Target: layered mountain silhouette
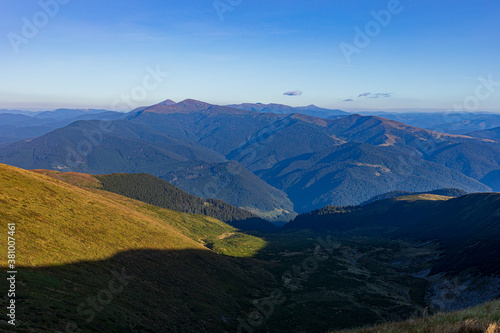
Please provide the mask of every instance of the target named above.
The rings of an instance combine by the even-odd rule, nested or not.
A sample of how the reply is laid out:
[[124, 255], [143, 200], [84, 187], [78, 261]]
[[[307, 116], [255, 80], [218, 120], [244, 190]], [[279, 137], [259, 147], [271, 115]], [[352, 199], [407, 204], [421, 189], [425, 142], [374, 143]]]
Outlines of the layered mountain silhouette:
[[380, 117], [343, 114], [337, 119], [327, 119], [299, 113], [300, 109], [282, 106], [282, 112], [271, 112], [262, 108], [219, 106], [195, 100], [186, 100], [178, 103], [169, 100], [155, 105], [136, 109], [118, 120], [106, 121], [98, 120], [78, 121], [34, 139], [0, 146], [0, 162], [28, 169], [48, 169], [96, 174], [145, 172], [163, 178], [191, 194], [207, 199], [214, 198], [251, 211], [262, 217], [273, 219], [289, 219], [295, 212], [302, 212], [328, 205], [353, 205], [390, 191], [426, 192], [442, 188], [458, 188], [468, 192], [489, 191], [496, 186], [495, 176], [500, 167], [500, 148], [492, 139], [434, 132]]
[[481, 112], [426, 112], [402, 111], [397, 113], [385, 112], [364, 112], [362, 114], [379, 116], [384, 118], [402, 122], [409, 125], [427, 129], [437, 132], [452, 134], [466, 134], [472, 132], [492, 129], [500, 126], [500, 114]]
[[483, 191], [488, 191], [489, 187], [476, 180], [444, 166], [415, 157], [396, 147], [375, 146], [367, 144], [351, 142], [343, 145], [334, 146], [312, 154], [305, 154], [279, 163], [272, 169], [256, 173], [274, 186], [286, 192], [294, 203], [297, 212], [304, 212], [309, 211], [311, 207], [318, 208], [334, 203], [339, 206], [354, 205], [359, 204], [379, 194], [396, 190], [415, 192], [421, 192], [433, 189], [450, 188], [458, 187], [468, 192]]
[[28, 112], [16, 113], [10, 110], [0, 110], [0, 144], [11, 143], [21, 140], [32, 139], [54, 130], [68, 125], [79, 120], [116, 120], [123, 116], [123, 113], [104, 110], [61, 109], [42, 112]]

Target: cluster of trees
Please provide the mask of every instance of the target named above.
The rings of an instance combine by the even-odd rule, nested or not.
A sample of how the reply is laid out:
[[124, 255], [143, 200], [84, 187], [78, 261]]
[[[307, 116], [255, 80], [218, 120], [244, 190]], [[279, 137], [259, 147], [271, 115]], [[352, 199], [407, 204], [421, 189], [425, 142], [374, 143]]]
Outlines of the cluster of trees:
[[206, 200], [196, 196], [186, 193], [168, 182], [155, 176], [143, 173], [137, 174], [115, 174], [96, 176], [101, 181], [103, 190], [115, 193], [156, 206], [176, 211], [194, 214], [200, 214], [213, 217], [240, 229], [245, 230], [272, 231], [276, 228], [273, 224], [247, 211], [231, 205], [221, 200], [211, 199]]

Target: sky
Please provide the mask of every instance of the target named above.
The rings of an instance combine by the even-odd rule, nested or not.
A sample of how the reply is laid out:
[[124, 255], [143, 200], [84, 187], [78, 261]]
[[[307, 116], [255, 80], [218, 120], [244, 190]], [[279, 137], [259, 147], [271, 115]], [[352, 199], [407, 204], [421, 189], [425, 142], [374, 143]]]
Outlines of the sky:
[[314, 104], [323, 107], [350, 111], [367, 110], [440, 110], [500, 112], [500, 2], [496, 0], [319, 0], [315, 1], [249, 0], [185, 0], [181, 1], [91, 0], [0, 0], [0, 109], [20, 109], [47, 110], [64, 107], [127, 110], [169, 99], [179, 101], [190, 98], [216, 104], [251, 103], [277, 103], [298, 106]]

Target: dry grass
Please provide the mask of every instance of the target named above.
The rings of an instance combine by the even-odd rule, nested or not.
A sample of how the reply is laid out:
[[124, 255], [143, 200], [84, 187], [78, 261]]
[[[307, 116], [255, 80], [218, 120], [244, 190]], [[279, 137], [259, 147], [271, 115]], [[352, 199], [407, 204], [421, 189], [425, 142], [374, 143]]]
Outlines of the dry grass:
[[500, 333], [500, 324], [496, 323], [493, 323], [492, 325], [491, 323], [486, 332], [489, 333]]
[[337, 333], [500, 333], [500, 301], [493, 301], [477, 307], [460, 311], [449, 313], [441, 313], [431, 317], [420, 319], [413, 319], [402, 322], [379, 325], [374, 327], [341, 331]]
[[42, 174], [75, 186], [93, 188], [101, 188], [102, 186], [101, 182], [94, 176], [92, 175], [80, 173], [70, 172], [65, 173], [57, 171], [40, 169], [38, 170], [30, 170], [37, 173]]
[[[77, 187], [53, 178], [53, 174], [47, 177], [46, 172], [37, 173], [0, 164], [0, 220], [4, 223], [16, 223], [16, 236], [19, 255], [17, 264], [29, 267], [52, 266], [91, 260], [103, 260], [125, 251], [144, 249], [167, 250], [209, 250], [201, 243], [201, 237], [217, 239], [222, 234], [238, 230], [218, 220], [206, 216], [186, 214], [163, 209], [101, 190]], [[217, 252], [237, 256], [250, 256], [264, 246], [265, 242], [259, 238], [242, 234], [242, 241], [251, 243], [254, 248], [243, 253], [234, 253], [234, 249], [237, 245], [228, 244]], [[88, 175], [68, 173], [62, 176], [69, 178], [81, 184], [94, 178]], [[6, 256], [6, 246], [0, 250], [0, 255]]]

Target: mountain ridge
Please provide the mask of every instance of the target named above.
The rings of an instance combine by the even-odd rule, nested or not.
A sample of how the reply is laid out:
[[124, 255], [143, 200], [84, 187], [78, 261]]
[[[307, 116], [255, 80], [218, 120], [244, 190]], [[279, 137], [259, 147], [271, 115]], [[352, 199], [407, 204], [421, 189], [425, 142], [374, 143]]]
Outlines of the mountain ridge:
[[[255, 111], [245, 111], [189, 99], [180, 102], [166, 101], [125, 115], [123, 119], [100, 123], [96, 121], [74, 123], [31, 141], [0, 146], [0, 161], [29, 169], [44, 168], [101, 174], [120, 172], [146, 172], [174, 182], [185, 191], [199, 196], [215, 183], [218, 188], [221, 179], [234, 179], [230, 187], [224, 185], [217, 198], [244, 208], [254, 207], [264, 214], [277, 210], [292, 211], [292, 206], [282, 189], [288, 188], [292, 178], [287, 180], [277, 170], [289, 168], [286, 163], [293, 164], [297, 172], [291, 177], [302, 177], [293, 182], [304, 183], [291, 192], [303, 191], [310, 203], [295, 194], [292, 204], [302, 212], [330, 204], [358, 204], [376, 195], [393, 190], [426, 191], [447, 187], [460, 188], [469, 192], [486, 191], [496, 187], [495, 172], [500, 169], [500, 147], [478, 138], [437, 133], [377, 117], [349, 115], [336, 119], [325, 119], [297, 113], [287, 114], [260, 113]], [[242, 187], [251, 177], [265, 189], [269, 184], [281, 192], [278, 204], [264, 209], [249, 201], [240, 206], [234, 194], [246, 192], [250, 187]], [[362, 151], [348, 153], [350, 160], [337, 156], [321, 168], [311, 168], [309, 158], [318, 158], [326, 149], [335, 150], [340, 146], [356, 148], [356, 142], [369, 145]], [[91, 146], [90, 153], [70, 154], [71, 167], [65, 162], [68, 148], [74, 151], [88, 142], [85, 133], [94, 133], [101, 123], [115, 129], [109, 133], [103, 133], [102, 143], [98, 133], [90, 137], [99, 144]], [[360, 188], [359, 195], [343, 185], [352, 182], [382, 183], [378, 179], [386, 179], [386, 184], [378, 191], [366, 191], [371, 185]], [[260, 176], [260, 181], [245, 171], [235, 180], [226, 163], [240, 163], [242, 168]], [[331, 178], [331, 186], [310, 186], [326, 174]], [[409, 174], [412, 183], [397, 188]], [[263, 197], [253, 189], [247, 199]], [[344, 163], [345, 170], [334, 170], [337, 163]], [[379, 172], [369, 165], [383, 165]], [[436, 172], [444, 178], [436, 184]], [[356, 161], [357, 155], [366, 157], [364, 161]], [[306, 165], [300, 173], [299, 163]], [[269, 197], [267, 202], [276, 202], [275, 198]], [[340, 192], [332, 197], [333, 188]], [[178, 174], [189, 176], [179, 180]], [[376, 162], [382, 158], [385, 163]]]
[[179, 212], [194, 214], [199, 214], [212, 217], [241, 230], [250, 230], [268, 232], [276, 231], [276, 227], [272, 224], [247, 211], [228, 204], [220, 200], [210, 199], [206, 200], [189, 194], [183, 191], [166, 181], [153, 175], [145, 174], [124, 174], [94, 175], [75, 173], [64, 173], [56, 171], [46, 170], [31, 170], [77, 186], [89, 188], [100, 189], [111, 192], [153, 205]]
[[303, 229], [307, 228], [324, 232], [328, 230], [335, 232], [352, 232], [358, 235], [384, 235], [396, 238], [417, 239], [421, 241], [438, 241], [446, 252], [432, 269], [431, 273], [470, 271], [485, 274], [500, 274], [500, 257], [493, 255], [500, 246], [500, 193], [477, 193], [454, 198], [426, 194], [394, 198], [376, 201], [364, 206], [337, 207], [333, 206], [326, 206], [321, 209], [300, 215], [292, 221], [285, 225], [285, 229]]

